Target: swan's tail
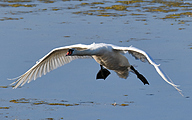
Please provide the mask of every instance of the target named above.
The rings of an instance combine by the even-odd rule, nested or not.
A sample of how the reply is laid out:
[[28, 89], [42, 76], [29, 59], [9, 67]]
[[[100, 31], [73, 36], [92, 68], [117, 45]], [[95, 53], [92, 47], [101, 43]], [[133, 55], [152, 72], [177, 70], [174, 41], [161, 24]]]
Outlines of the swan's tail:
[[124, 69], [126, 70], [114, 70], [120, 78], [122, 78], [126, 79], [127, 78], [129, 74], [128, 69]]

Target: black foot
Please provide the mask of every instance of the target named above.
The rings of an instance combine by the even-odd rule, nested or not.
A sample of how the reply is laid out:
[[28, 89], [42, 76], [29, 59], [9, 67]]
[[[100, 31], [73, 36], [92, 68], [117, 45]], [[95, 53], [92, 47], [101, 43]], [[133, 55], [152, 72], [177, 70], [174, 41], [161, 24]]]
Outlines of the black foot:
[[108, 76], [110, 73], [107, 69], [106, 69], [102, 67], [104, 66], [100, 65], [101, 66], [101, 70], [97, 73], [97, 75], [96, 79], [104, 79], [105, 80]]
[[145, 85], [146, 84], [150, 85], [149, 84], [145, 77], [136, 70], [135, 69], [132, 65], [131, 68], [130, 66], [131, 70], [133, 70], [137, 76], [144, 84]]

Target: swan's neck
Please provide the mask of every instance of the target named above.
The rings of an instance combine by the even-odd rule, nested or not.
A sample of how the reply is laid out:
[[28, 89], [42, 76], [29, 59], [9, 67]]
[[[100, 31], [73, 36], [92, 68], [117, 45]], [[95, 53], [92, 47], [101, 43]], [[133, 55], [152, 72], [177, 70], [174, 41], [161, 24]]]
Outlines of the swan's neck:
[[76, 56], [90, 56], [95, 55], [95, 50], [92, 50], [88, 49], [86, 50], [81, 50], [83, 51], [75, 50], [74, 49], [73, 55]]

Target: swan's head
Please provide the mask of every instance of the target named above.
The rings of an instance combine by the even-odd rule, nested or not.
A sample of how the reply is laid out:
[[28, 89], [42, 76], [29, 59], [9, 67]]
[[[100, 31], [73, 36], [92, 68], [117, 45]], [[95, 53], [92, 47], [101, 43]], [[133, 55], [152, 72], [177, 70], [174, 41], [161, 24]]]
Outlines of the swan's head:
[[66, 56], [70, 56], [73, 55], [74, 49], [68, 49], [68, 51], [66, 55]]

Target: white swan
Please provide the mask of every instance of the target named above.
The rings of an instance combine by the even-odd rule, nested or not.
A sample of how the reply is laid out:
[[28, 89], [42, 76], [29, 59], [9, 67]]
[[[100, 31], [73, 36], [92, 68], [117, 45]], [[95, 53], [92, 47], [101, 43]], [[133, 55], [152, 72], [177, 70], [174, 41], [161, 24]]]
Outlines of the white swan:
[[[137, 70], [135, 70], [133, 66], [129, 64], [128, 59], [122, 54], [124, 54], [128, 52], [133, 55], [136, 59], [139, 59], [144, 62], [147, 61], [154, 66], [156, 70], [163, 79], [181, 93], [181, 90], [177, 88], [179, 87], [173, 83], [170, 78], [166, 76], [160, 68], [158, 64], [156, 64], [152, 58], [146, 52], [139, 49], [131, 46], [129, 47], [121, 47], [110, 44], [100, 43], [94, 43], [90, 45], [78, 44], [62, 47], [61, 47], [54, 49], [38, 61], [37, 61], [35, 65], [22, 75], [16, 78], [13, 80], [17, 79], [16, 81], [11, 84], [12, 85], [16, 83], [16, 85], [12, 88], [16, 89], [19, 85], [23, 86], [26, 82], [30, 82], [35, 79], [42, 76], [44, 73], [44, 75], [52, 70], [56, 69], [56, 68], [68, 63], [75, 59], [82, 58], [93, 58], [97, 62], [100, 64], [101, 68], [97, 75], [97, 79], [106, 79], [106, 78], [110, 73], [107, 69], [115, 71], [119, 77], [126, 79], [128, 77], [129, 71], [131, 71], [136, 74], [139, 79], [145, 84], [149, 84], [148, 82], [143, 75], [139, 74]], [[102, 67], [104, 66], [105, 68]]]

